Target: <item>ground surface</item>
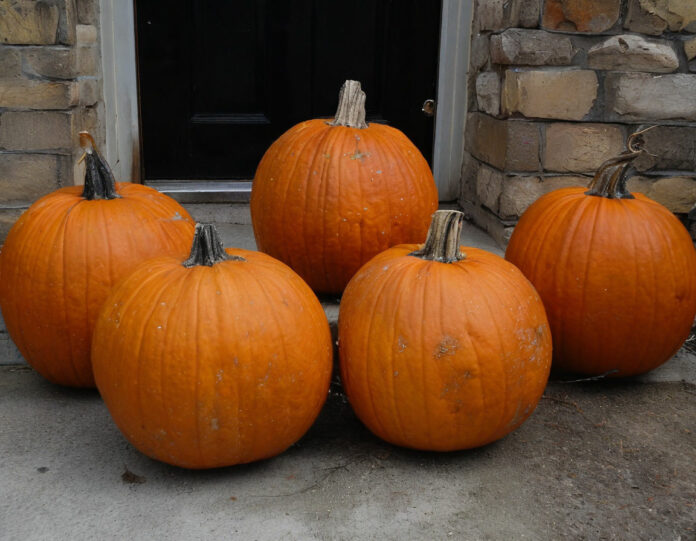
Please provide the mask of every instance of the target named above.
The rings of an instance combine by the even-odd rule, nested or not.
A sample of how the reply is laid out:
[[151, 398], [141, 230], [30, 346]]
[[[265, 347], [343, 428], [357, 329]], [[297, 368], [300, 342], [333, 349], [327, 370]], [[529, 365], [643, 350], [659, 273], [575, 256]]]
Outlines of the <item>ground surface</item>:
[[[178, 540], [217, 539], [272, 540], [546, 539], [696, 540], [696, 359], [688, 344], [671, 362], [642, 380], [550, 384], [536, 411], [520, 429], [500, 441], [478, 450], [445, 454], [423, 453], [396, 448], [373, 437], [355, 417], [335, 383], [321, 416], [305, 438], [279, 457], [255, 464], [202, 472], [182, 470], [152, 461], [132, 448], [116, 429], [96, 391], [69, 390], [49, 384], [25, 366], [0, 366], [0, 540], [67, 539], [147, 539]], [[221, 226], [227, 244], [251, 248], [253, 244], [248, 226]], [[475, 229], [467, 229], [465, 243], [497, 250], [490, 239]], [[336, 306], [327, 301], [329, 317], [335, 319]]]

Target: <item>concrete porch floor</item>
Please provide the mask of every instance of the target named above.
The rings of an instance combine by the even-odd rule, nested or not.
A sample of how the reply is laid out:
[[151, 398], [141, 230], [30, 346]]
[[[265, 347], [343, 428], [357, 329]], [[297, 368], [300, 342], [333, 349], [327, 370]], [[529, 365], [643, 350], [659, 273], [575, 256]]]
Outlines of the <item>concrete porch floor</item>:
[[[648, 376], [625, 381], [551, 382], [533, 416], [517, 431], [498, 442], [477, 450], [444, 454], [415, 452], [394, 447], [373, 437], [354, 416], [337, 383], [333, 384], [325, 407], [315, 425], [300, 442], [278, 457], [255, 464], [202, 472], [181, 470], [150, 460], [130, 446], [115, 427], [96, 391], [69, 390], [47, 383], [26, 366], [0, 366], [0, 539], [179, 539], [310, 540], [339, 539], [635, 539], [684, 540], [696, 538], [696, 355], [684, 347], [674, 359]], [[254, 248], [249, 225], [219, 224], [227, 245]], [[473, 227], [465, 228], [463, 243], [502, 253], [489, 237]], [[335, 319], [338, 306], [326, 300], [328, 316]]]

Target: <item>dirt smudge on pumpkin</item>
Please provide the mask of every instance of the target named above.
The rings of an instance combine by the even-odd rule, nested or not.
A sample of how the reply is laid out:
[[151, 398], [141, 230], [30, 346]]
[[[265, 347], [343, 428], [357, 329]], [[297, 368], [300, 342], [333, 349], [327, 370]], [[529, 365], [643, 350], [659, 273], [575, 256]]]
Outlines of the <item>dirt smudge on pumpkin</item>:
[[440, 342], [437, 346], [433, 356], [438, 360], [446, 356], [455, 355], [459, 344], [458, 340], [450, 336], [444, 336]]

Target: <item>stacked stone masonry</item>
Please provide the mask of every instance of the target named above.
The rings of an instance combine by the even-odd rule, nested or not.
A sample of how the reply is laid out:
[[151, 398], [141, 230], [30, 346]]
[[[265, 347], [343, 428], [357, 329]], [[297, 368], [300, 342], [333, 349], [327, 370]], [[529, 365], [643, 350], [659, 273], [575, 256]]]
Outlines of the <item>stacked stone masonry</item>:
[[470, 90], [460, 204], [478, 224], [488, 230], [501, 245], [505, 245], [519, 216], [541, 195], [562, 186], [586, 185], [601, 162], [623, 151], [628, 134], [648, 125], [659, 125], [645, 135], [647, 153], [635, 165], [639, 173], [629, 181], [629, 189], [643, 193], [667, 206], [689, 225], [688, 213], [696, 203], [696, 0], [475, 0], [469, 75]]
[[62, 186], [72, 185], [81, 181], [77, 132], [85, 128], [93, 133], [99, 145], [104, 139], [99, 40], [99, 0], [0, 0], [0, 245], [20, 213], [38, 198]]

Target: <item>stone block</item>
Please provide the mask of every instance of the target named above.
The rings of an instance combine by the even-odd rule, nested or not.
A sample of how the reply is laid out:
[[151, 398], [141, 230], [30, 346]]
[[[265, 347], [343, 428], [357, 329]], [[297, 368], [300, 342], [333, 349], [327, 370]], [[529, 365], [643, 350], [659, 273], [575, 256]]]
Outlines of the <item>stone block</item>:
[[502, 111], [507, 114], [519, 113], [527, 117], [550, 118], [565, 120], [581, 120], [589, 113], [597, 97], [598, 81], [596, 73], [591, 70], [532, 70], [528, 71], [506, 70], [502, 96]]
[[78, 95], [76, 85], [71, 82], [46, 82], [31, 80], [0, 80], [0, 108], [52, 109], [66, 109], [76, 104]]
[[32, 202], [44, 195], [51, 192], [60, 187], [62, 181], [69, 173], [67, 169], [71, 157], [47, 154], [1, 154], [0, 159], [0, 203]]
[[528, 122], [499, 120], [480, 113], [471, 113], [467, 120], [466, 149], [476, 158], [499, 169], [507, 171], [537, 171], [539, 167], [539, 133], [536, 125]]
[[684, 41], [684, 49], [687, 60], [692, 60], [696, 58], [696, 37]]
[[659, 73], [668, 73], [677, 70], [679, 66], [679, 61], [674, 49], [668, 42], [649, 41], [638, 35], [623, 34], [625, 35], [613, 36], [591, 48], [588, 52], [588, 67], [601, 70], [650, 72]]
[[93, 45], [86, 46], [79, 46], [76, 48], [77, 64], [77, 71], [79, 75], [86, 76], [93, 76], [98, 74], [99, 60], [99, 49]]
[[17, 78], [21, 76], [21, 57], [19, 48], [0, 47], [0, 76], [5, 79], [10, 78]]
[[519, 26], [526, 28], [535, 28], [539, 26], [540, 15], [541, 11], [541, 0], [516, 0], [519, 5], [518, 20]]
[[58, 42], [59, 7], [52, 5], [45, 1], [29, 0], [0, 0], [0, 42], [7, 44], [22, 45], [39, 44], [53, 44]]
[[677, 119], [696, 120], [696, 75], [688, 74], [672, 74], [657, 76], [640, 73], [609, 73], [606, 78], [605, 85], [607, 108], [614, 117], [629, 120], [666, 120]]
[[77, 19], [80, 24], [93, 25], [99, 25], [99, 0], [76, 0], [76, 5]]
[[664, 170], [696, 171], [696, 127], [676, 126], [657, 126], [642, 135], [646, 152], [635, 160], [632, 164], [640, 171], [645, 171], [649, 169]]
[[100, 99], [99, 82], [96, 78], [85, 78], [79, 80], [78, 84], [79, 86], [79, 104], [86, 106], [92, 106]]
[[56, 0], [59, 4], [59, 8], [60, 16], [58, 30], [58, 42], [67, 45], [74, 45], [76, 41], [76, 31], [77, 21], [75, 5], [75, 0]]
[[481, 166], [478, 170], [476, 178], [476, 194], [480, 202], [485, 206], [494, 212], [498, 213], [499, 200], [505, 178], [504, 174], [492, 168], [485, 166]]
[[73, 48], [59, 47], [30, 47], [23, 50], [25, 72], [31, 75], [39, 76], [54, 79], [73, 79], [77, 75], [76, 64], [76, 55]]
[[583, 32], [596, 33], [603, 32], [612, 28], [619, 18], [621, 5], [621, 0], [546, 0], [542, 18], [542, 28], [571, 32]]
[[493, 63], [511, 65], [570, 65], [574, 52], [570, 37], [539, 30], [508, 29], [502, 33], [491, 36], [490, 44], [491, 50], [491, 59]]
[[627, 184], [629, 191], [641, 193], [663, 205], [671, 211], [675, 213], [687, 213], [693, 208], [696, 203], [696, 178], [687, 176], [666, 177], [655, 179], [637, 176], [630, 179]]
[[0, 208], [0, 247], [1, 247], [9, 231], [14, 224], [27, 207], [21, 208], [14, 207], [12, 208]]
[[691, 32], [696, 32], [696, 2], [693, 0], [638, 0], [639, 7], [643, 12], [661, 19], [669, 30], [676, 32], [686, 31]]
[[86, 25], [80, 24], [76, 26], [76, 40], [78, 44], [93, 44], [97, 42], [97, 27], [93, 25]]
[[604, 161], [621, 153], [624, 149], [624, 137], [622, 129], [618, 126], [606, 124], [591, 124], [560, 123], [547, 125], [545, 131], [545, 142], [543, 161], [544, 170], [560, 172], [594, 173]]
[[653, 13], [647, 11], [642, 8], [640, 0], [628, 0], [628, 7], [626, 17], [624, 23], [624, 28], [631, 31], [651, 35], [660, 35], [667, 29], [667, 23], [663, 19]]
[[505, 27], [505, 0], [476, 0], [475, 9], [475, 22], [478, 26], [478, 30], [484, 31], [489, 30], [498, 30]]
[[591, 179], [587, 177], [573, 176], [540, 177], [514, 176], [506, 178], [503, 187], [500, 197], [499, 210], [499, 215], [504, 218], [513, 218], [521, 216], [533, 202], [546, 193], [561, 188], [575, 186], [586, 186]]
[[476, 82], [476, 93], [478, 106], [479, 110], [491, 115], [496, 116], [500, 113], [500, 96], [501, 88], [500, 79], [497, 73], [493, 72], [485, 72], [478, 75]]
[[472, 40], [471, 45], [469, 63], [469, 73], [475, 73], [485, 66], [489, 58], [489, 38], [488, 34], [477, 34]]
[[41, 111], [28, 111], [26, 112], [5, 112], [0, 115], [0, 149], [20, 151], [46, 150], [70, 152], [72, 148], [72, 117], [71, 113]]

